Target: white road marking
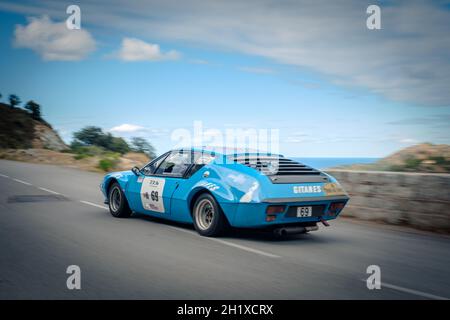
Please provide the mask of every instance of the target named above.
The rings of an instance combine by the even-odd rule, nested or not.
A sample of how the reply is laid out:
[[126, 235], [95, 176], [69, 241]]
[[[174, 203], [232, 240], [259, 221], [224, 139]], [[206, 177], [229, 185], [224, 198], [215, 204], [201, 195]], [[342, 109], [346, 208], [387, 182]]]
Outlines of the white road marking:
[[250, 252], [273, 258], [280, 258], [280, 256], [269, 253], [259, 250], [255, 249], [245, 246], [237, 244], [223, 240], [215, 238], [207, 238], [209, 239], [223, 244], [237, 248]]
[[[449, 298], [447, 298], [424, 292], [416, 290], [406, 288], [387, 283], [383, 282], [381, 282], [381, 288], [385, 287], [388, 288], [399, 291], [408, 293], [414, 295], [420, 296], [426, 298], [436, 300], [449, 300]], [[362, 281], [366, 282], [366, 279], [362, 279]]]
[[[81, 202], [81, 203], [99, 208], [106, 210], [109, 210], [109, 208], [101, 205], [96, 204], [91, 202], [80, 200], [78, 201]], [[36, 187], [39, 189], [43, 191], [58, 195], [63, 195], [60, 193], [43, 187]], [[28, 182], [19, 179], [13, 178], [11, 178], [15, 181], [26, 185], [32, 186], [32, 184]], [[7, 178], [9, 178], [10, 177], [2, 174], [0, 174], [0, 176]]]
[[[240, 249], [249, 252], [272, 258], [280, 258], [280, 256], [273, 254], [269, 253], [256, 249], [242, 245], [241, 245], [227, 241], [215, 238], [207, 237], [203, 237], [201, 238], [206, 239], [221, 243], [222, 244]], [[196, 233], [191, 231], [171, 226], [168, 226], [169, 228], [191, 234], [192, 235], [196, 235]]]
[[6, 178], [11, 178], [9, 176], [2, 174], [0, 174], [0, 176]]
[[37, 188], [43, 191], [58, 195], [60, 195], [62, 194], [55, 191], [48, 189], [47, 189], [43, 187], [39, 187]]
[[86, 201], [80, 200], [81, 203], [92, 206], [100, 208], [105, 210], [109, 210], [108, 207], [107, 207], [93, 203]]
[[31, 186], [32, 184], [28, 182], [18, 179], [13, 178], [14, 181], [27, 185]]

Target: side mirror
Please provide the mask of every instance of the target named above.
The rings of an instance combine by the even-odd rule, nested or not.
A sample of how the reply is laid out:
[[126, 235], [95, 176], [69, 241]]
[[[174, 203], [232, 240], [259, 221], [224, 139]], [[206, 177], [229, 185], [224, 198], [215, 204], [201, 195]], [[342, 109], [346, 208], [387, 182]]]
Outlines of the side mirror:
[[140, 169], [136, 166], [131, 169], [131, 170], [136, 176], [140, 176], [142, 173]]

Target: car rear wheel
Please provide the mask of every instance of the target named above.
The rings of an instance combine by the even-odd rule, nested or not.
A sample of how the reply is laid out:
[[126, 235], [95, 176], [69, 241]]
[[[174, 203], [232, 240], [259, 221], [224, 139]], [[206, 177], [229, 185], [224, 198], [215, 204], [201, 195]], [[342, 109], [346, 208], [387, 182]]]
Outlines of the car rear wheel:
[[211, 237], [217, 236], [223, 234], [228, 227], [228, 223], [224, 214], [217, 202], [212, 195], [205, 193], [198, 197], [194, 205], [193, 210], [193, 216], [194, 226], [197, 231], [200, 235]]
[[114, 182], [111, 186], [108, 193], [109, 210], [112, 216], [119, 218], [125, 218], [130, 216], [132, 212], [129, 207], [128, 203], [122, 190], [117, 182]]

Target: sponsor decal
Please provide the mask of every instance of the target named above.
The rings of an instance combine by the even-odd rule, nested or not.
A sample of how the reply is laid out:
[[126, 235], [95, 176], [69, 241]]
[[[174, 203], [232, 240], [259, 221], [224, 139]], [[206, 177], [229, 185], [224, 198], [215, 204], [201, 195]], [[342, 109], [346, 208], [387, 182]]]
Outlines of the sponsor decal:
[[139, 183], [142, 183], [144, 179], [144, 177], [143, 176], [139, 176], [137, 179], [138, 184]]
[[299, 193], [321, 193], [322, 191], [322, 189], [320, 185], [304, 185], [300, 186], [294, 186], [293, 188], [293, 192], [298, 194]]
[[213, 183], [207, 182], [203, 182], [199, 185], [204, 187], [211, 191], [214, 191], [220, 188], [221, 187]]
[[165, 179], [162, 178], [144, 177], [142, 182], [141, 191], [141, 197], [142, 205], [145, 210], [148, 210], [163, 213], [165, 212], [163, 198], [164, 187], [165, 183]]
[[343, 189], [336, 183], [326, 183], [323, 187], [324, 191], [327, 196], [338, 195], [345, 195], [345, 193]]

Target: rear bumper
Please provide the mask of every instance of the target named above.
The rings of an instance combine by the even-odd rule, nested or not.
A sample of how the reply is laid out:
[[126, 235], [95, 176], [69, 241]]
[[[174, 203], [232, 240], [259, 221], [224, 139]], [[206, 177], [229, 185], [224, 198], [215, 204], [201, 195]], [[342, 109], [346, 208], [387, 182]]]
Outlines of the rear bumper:
[[[321, 220], [331, 220], [336, 218], [342, 210], [336, 213], [331, 214], [329, 210], [330, 206], [333, 202], [341, 202], [346, 204], [349, 199], [349, 196], [329, 196], [325, 197], [297, 198], [280, 198], [266, 199], [257, 203], [242, 203], [228, 204], [223, 207], [224, 211], [230, 210], [234, 214], [226, 214], [231, 225], [235, 227], [252, 228], [261, 228], [294, 225], [309, 224], [317, 222]], [[266, 212], [268, 205], [285, 205], [284, 211], [275, 215], [274, 221], [266, 221], [267, 216]], [[312, 217], [297, 217], [296, 212], [298, 206], [313, 206]]]
[[260, 202], [267, 203], [275, 204], [292, 203], [315, 202], [320, 201], [343, 201], [347, 202], [350, 198], [346, 195], [341, 195], [337, 196], [331, 196], [309, 197], [287, 198], [270, 198], [264, 199]]

